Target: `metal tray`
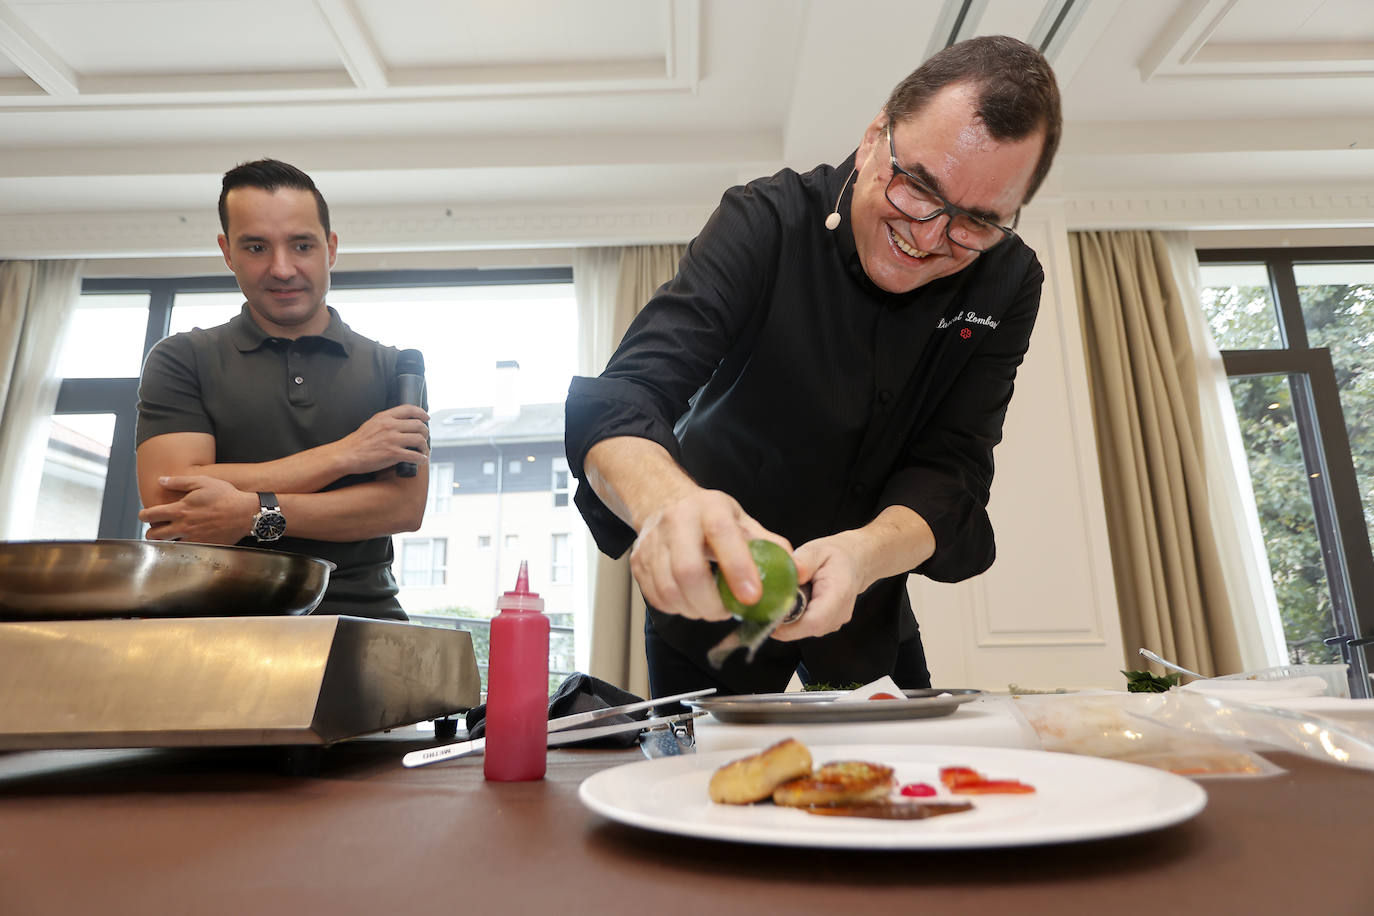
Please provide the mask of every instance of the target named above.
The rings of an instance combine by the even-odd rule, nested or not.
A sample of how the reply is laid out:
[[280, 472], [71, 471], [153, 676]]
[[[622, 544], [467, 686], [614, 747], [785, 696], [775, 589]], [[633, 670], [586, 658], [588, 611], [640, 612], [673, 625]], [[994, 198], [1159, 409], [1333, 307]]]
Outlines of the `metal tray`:
[[683, 701], [688, 705], [707, 712], [721, 722], [735, 724], [792, 724], [881, 721], [949, 716], [960, 705], [980, 697], [984, 691], [973, 689], [929, 689], [904, 690], [905, 699], [834, 702], [847, 691], [814, 691], [728, 696], [711, 696]]

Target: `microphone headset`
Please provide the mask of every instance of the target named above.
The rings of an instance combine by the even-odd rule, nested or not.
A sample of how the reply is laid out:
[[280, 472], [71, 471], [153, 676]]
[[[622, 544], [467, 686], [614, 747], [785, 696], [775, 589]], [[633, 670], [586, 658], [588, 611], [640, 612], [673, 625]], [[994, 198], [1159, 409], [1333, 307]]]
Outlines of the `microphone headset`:
[[827, 216], [824, 223], [826, 229], [833, 231], [840, 225], [841, 219], [839, 208], [844, 193], [857, 171], [857, 164], [852, 170], [842, 186], [836, 201], [834, 211]]

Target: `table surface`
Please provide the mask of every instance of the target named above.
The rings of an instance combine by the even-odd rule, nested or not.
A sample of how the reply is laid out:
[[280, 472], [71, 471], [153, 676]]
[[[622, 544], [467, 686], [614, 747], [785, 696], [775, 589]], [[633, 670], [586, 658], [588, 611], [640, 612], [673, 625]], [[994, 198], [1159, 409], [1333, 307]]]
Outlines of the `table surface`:
[[819, 850], [742, 845], [657, 834], [610, 822], [580, 805], [579, 782], [599, 769], [643, 759], [638, 750], [550, 750], [547, 779], [530, 783], [487, 783], [479, 756], [411, 770], [400, 767], [401, 754], [431, 743], [392, 737], [344, 743], [324, 751], [316, 776], [287, 776], [282, 749], [188, 749], [128, 751], [49, 751], [0, 754], [0, 913], [17, 916], [84, 912], [106, 914], [520, 913], [677, 914], [902, 913], [1124, 914], [1150, 912], [1374, 914], [1374, 870], [1369, 865], [1369, 840], [1374, 837], [1374, 774], [1282, 753], [1271, 756], [1286, 772], [1266, 778], [1207, 780], [1209, 802], [1202, 814], [1180, 825], [1132, 837], [1032, 848], [925, 852]]

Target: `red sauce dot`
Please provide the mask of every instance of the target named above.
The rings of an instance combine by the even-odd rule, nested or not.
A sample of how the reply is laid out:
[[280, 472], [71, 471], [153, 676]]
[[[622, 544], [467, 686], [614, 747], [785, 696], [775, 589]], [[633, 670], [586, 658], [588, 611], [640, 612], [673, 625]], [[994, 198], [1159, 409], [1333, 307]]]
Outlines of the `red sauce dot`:
[[868, 698], [871, 700], [894, 700], [899, 698], [889, 693], [882, 692], [873, 694]]
[[901, 786], [900, 794], [905, 797], [929, 797], [937, 794], [937, 790], [929, 784], [921, 783], [914, 783]]

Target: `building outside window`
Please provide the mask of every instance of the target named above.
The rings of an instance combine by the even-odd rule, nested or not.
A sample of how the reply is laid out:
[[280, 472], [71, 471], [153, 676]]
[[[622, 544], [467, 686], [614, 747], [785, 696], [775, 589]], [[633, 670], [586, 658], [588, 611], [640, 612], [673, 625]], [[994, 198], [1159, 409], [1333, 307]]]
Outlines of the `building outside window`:
[[555, 507], [567, 507], [570, 501], [571, 483], [570, 471], [565, 457], [559, 456], [552, 461], [552, 471], [553, 477], [552, 481], [553, 503]]
[[396, 577], [402, 588], [425, 588], [445, 585], [447, 581], [447, 538], [409, 538], [402, 541], [400, 576]]
[[426, 516], [449, 514], [454, 488], [454, 466], [452, 462], [430, 462]]
[[551, 537], [551, 561], [550, 582], [557, 584], [567, 584], [573, 581], [573, 572], [570, 542], [570, 537], [568, 533], [553, 533]]

